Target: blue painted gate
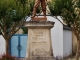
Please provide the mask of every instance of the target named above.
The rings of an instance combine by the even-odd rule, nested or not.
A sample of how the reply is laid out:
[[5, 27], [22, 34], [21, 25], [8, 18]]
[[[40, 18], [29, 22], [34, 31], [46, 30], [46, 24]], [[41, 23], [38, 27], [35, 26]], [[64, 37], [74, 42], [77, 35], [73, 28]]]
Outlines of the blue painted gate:
[[11, 55], [17, 57], [21, 57], [21, 58], [26, 56], [27, 44], [28, 37], [27, 34], [16, 34], [11, 38], [10, 45], [10, 51]]

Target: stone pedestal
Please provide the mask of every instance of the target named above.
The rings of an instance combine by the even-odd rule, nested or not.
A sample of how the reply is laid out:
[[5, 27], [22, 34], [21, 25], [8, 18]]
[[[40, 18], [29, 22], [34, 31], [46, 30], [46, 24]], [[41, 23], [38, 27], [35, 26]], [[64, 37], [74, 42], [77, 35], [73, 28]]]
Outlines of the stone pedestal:
[[27, 21], [25, 25], [28, 29], [28, 40], [27, 53], [26, 57], [28, 58], [29, 57], [52, 57], [53, 55], [52, 48], [51, 35], [51, 29], [54, 25], [54, 22], [46, 21], [29, 21], [28, 23]]
[[31, 21], [47, 21], [47, 17], [35, 17], [31, 19], [33, 20]]

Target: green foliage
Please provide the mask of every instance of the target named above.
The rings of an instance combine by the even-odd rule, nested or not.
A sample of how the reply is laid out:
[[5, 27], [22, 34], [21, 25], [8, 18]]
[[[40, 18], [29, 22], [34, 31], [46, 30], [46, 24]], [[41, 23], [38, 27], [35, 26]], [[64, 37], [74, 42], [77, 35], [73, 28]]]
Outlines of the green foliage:
[[[50, 4], [49, 3], [49, 8], [51, 12], [51, 15], [60, 15], [61, 14], [61, 5], [59, 5], [60, 1], [59, 3], [60, 0], [52, 0]], [[60, 11], [58, 11], [59, 9]], [[58, 6], [58, 7], [57, 8], [57, 6]]]
[[26, 17], [28, 17], [30, 13], [30, 7], [28, 1], [29, 0], [0, 0], [0, 34], [2, 34], [2, 35], [7, 42], [5, 43], [8, 44], [6, 47], [6, 52], [9, 53], [8, 50], [9, 48], [8, 47], [9, 44], [8, 43], [12, 36], [21, 28], [22, 28], [22, 27], [26, 21]]
[[[73, 6], [72, 1], [73, 0], [52, 0], [51, 4], [49, 6], [50, 10], [52, 15], [61, 15], [62, 11], [62, 9], [66, 9], [64, 8], [69, 9], [71, 10], [72, 8], [72, 4]], [[53, 4], [53, 2], [54, 2], [54, 3]]]
[[[15, 21], [16, 21], [20, 20], [28, 14], [28, 13], [25, 12], [29, 11], [27, 7], [25, 5], [24, 7], [25, 9], [23, 14], [23, 6], [22, 5], [24, 4], [19, 3], [19, 1], [16, 2], [15, 0], [0, 0], [0, 20], [3, 18], [5, 18], [7, 23], [7, 21], [12, 21], [10, 20]], [[25, 14], [24, 15], [24, 13], [25, 13]]]
[[[23, 22], [26, 20], [26, 16], [29, 16], [30, 14], [30, 7], [28, 2], [27, 1], [29, 0], [0, 0], [0, 32], [5, 36], [6, 35], [7, 36], [12, 35], [18, 31], [18, 29], [22, 27], [23, 26]], [[17, 29], [16, 30], [16, 28], [17, 28]], [[4, 36], [4, 38], [5, 38], [5, 37]]]
[[79, 11], [75, 9], [78, 8], [80, 9], [80, 2], [77, 0], [51, 0], [54, 1], [54, 3], [52, 3], [49, 5], [49, 9], [50, 9], [52, 15], [55, 16], [57, 15], [62, 17], [62, 18], [68, 25], [69, 26], [71, 27], [73, 23], [74, 24], [75, 19], [76, 20], [80, 20], [80, 13], [78, 16], [77, 11], [79, 14], [80, 10]]
[[28, 28], [24, 27], [21, 29], [23, 30], [23, 34], [28, 34]]

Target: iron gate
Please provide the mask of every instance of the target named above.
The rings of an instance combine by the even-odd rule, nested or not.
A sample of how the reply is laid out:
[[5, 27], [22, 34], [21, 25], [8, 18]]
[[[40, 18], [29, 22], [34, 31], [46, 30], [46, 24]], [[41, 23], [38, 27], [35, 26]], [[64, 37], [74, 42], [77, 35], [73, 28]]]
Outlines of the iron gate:
[[27, 34], [16, 34], [11, 38], [10, 43], [10, 54], [13, 56], [17, 57], [21, 57], [22, 58], [26, 56], [26, 53], [27, 49], [26, 51], [27, 47], [27, 42], [28, 38]]

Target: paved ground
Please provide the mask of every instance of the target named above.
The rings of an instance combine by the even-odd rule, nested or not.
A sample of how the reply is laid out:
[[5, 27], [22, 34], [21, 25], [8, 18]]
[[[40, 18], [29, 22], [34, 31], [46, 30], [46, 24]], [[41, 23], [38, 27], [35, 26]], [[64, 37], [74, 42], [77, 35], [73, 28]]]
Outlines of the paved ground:
[[[47, 58], [33, 58], [35, 59], [28, 58], [30, 59], [22, 58], [18, 58], [15, 60], [76, 60], [76, 57], [70, 57], [63, 59], [59, 59], [49, 58], [45, 59]], [[80, 60], [80, 58], [78, 59]]]
[[[76, 57], [70, 57], [66, 59], [63, 60], [76, 60]], [[80, 56], [79, 59], [80, 60]]]

